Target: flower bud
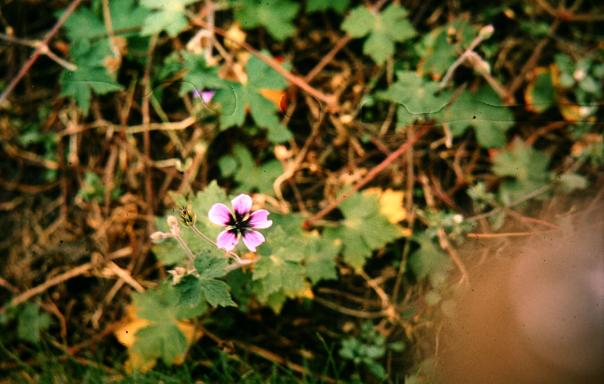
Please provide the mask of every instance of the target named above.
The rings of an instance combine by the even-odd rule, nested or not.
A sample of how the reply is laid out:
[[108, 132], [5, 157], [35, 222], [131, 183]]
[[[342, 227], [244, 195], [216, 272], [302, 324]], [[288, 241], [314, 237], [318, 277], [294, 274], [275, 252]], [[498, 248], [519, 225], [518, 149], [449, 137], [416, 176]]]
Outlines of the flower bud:
[[170, 231], [173, 236], [179, 236], [180, 234], [180, 229], [178, 219], [174, 216], [171, 215], [167, 217], [167, 222], [170, 228]]
[[167, 271], [172, 277], [173, 281], [172, 283], [173, 285], [177, 285], [187, 273], [186, 269], [183, 267], [177, 267], [172, 270]]
[[479, 32], [479, 36], [482, 40], [486, 40], [490, 38], [493, 34], [494, 33], [494, 29], [493, 25], [489, 25], [482, 27], [480, 31]]
[[154, 243], [159, 243], [166, 239], [171, 238], [172, 236], [172, 234], [159, 231], [152, 233], [150, 236], [151, 241]]

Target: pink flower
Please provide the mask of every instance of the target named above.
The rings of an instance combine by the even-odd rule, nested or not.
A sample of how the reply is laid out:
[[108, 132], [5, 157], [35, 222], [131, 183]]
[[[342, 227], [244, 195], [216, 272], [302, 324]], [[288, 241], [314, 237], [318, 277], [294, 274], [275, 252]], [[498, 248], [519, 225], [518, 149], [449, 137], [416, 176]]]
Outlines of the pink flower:
[[255, 211], [251, 211], [252, 204], [252, 200], [250, 196], [244, 194], [240, 194], [231, 201], [233, 212], [227, 206], [221, 203], [214, 204], [209, 211], [208, 216], [210, 221], [215, 224], [228, 227], [219, 234], [216, 241], [218, 247], [230, 251], [235, 247], [241, 237], [245, 245], [250, 251], [255, 252], [257, 247], [266, 241], [264, 237], [260, 232], [253, 230], [268, 228], [272, 225], [272, 221], [268, 219], [269, 211], [262, 209]]

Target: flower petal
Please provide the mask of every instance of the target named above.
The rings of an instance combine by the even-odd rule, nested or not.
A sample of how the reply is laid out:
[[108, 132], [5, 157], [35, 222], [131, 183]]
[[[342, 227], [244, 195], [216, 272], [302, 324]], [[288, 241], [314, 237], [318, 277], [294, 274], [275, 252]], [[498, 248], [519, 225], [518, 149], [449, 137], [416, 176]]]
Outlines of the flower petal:
[[216, 203], [210, 208], [208, 215], [210, 221], [215, 224], [225, 226], [230, 222], [231, 218], [231, 213], [228, 207], [221, 203]]
[[217, 240], [217, 244], [218, 248], [221, 248], [230, 251], [234, 248], [238, 241], [237, 234], [236, 230], [232, 229], [228, 229], [223, 231], [218, 235]]
[[233, 209], [237, 213], [241, 216], [245, 216], [251, 210], [252, 204], [252, 200], [250, 196], [244, 194], [240, 194], [231, 201]]
[[260, 209], [251, 213], [250, 217], [247, 223], [253, 228], [261, 229], [268, 228], [272, 225], [272, 221], [267, 219], [270, 212], [264, 209]]
[[256, 251], [256, 247], [260, 245], [265, 242], [265, 238], [264, 237], [260, 232], [254, 231], [246, 231], [243, 235], [243, 241], [246, 246], [250, 251], [254, 252]]
[[206, 89], [201, 92], [201, 98], [206, 105], [211, 101], [214, 96], [216, 92], [214, 90], [208, 89]]

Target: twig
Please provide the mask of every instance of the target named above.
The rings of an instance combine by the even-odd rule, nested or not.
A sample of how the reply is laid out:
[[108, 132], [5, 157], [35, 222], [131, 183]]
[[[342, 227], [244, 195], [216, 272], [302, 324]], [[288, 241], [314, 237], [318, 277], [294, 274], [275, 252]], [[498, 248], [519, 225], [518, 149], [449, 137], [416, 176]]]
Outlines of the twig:
[[479, 33], [479, 35], [474, 38], [468, 47], [447, 70], [444, 76], [439, 85], [441, 89], [446, 87], [448, 83], [453, 75], [455, 71], [461, 64], [465, 62], [467, 58], [471, 55], [474, 50], [481, 42], [485, 40], [485, 37]]
[[522, 85], [525, 79], [527, 73], [536, 65], [541, 54], [543, 50], [559, 26], [561, 22], [557, 18], [552, 24], [549, 30], [548, 36], [544, 37], [535, 48], [529, 59], [525, 63], [520, 72], [514, 79], [511, 84], [508, 88], [507, 92], [512, 95], [515, 94]]
[[388, 315], [385, 310], [375, 312], [371, 312], [359, 310], [348, 308], [332, 302], [317, 296], [315, 296], [314, 301], [324, 306], [333, 310], [349, 316], [366, 319], [371, 319], [380, 318], [384, 317]]
[[310, 228], [318, 220], [323, 218], [345, 200], [372, 180], [380, 173], [399, 157], [412, 147], [421, 137], [427, 133], [430, 127], [429, 125], [424, 125], [422, 129], [416, 134], [412, 134], [407, 141], [400, 146], [397, 150], [393, 152], [380, 163], [372, 169], [353, 187], [348, 191], [341, 194], [340, 197], [324, 208], [316, 214], [304, 222], [304, 228]]
[[351, 36], [347, 35], [339, 39], [337, 43], [320, 61], [304, 78], [305, 81], [309, 83], [322, 71], [327, 64], [333, 60], [337, 53], [341, 50], [351, 41]]
[[[445, 231], [441, 226], [437, 230], [437, 234], [441, 248], [448, 253], [450, 257], [462, 275], [460, 282], [465, 282], [470, 283], [469, 274], [459, 254], [451, 244]], [[424, 174], [420, 174], [419, 179], [423, 187], [425, 200], [428, 207], [435, 211], [436, 208], [433, 193], [432, 193], [428, 177]]]
[[193, 24], [212, 31], [228, 39], [248, 51], [268, 65], [287, 80], [315, 98], [327, 104], [328, 109], [332, 111], [338, 111], [337, 98], [333, 95], [327, 95], [308, 84], [304, 79], [288, 71], [277, 61], [271, 57], [263, 54], [249, 44], [244, 41], [240, 42], [230, 38], [227, 32], [218, 27], [212, 26], [204, 21], [196, 17], [192, 17]]
[[107, 268], [112, 272], [123, 280], [129, 285], [134, 288], [137, 292], [141, 292], [145, 291], [144, 287], [137, 281], [132, 277], [131, 273], [125, 270], [112, 261], [111, 260], [108, 264]]
[[469, 238], [475, 238], [486, 239], [493, 238], [518, 237], [524, 237], [533, 235], [539, 233], [551, 232], [551, 230], [547, 231], [529, 232], [518, 232], [496, 233], [468, 233], [465, 235]]
[[[45, 291], [51, 287], [78, 276], [86, 273], [93, 268], [97, 266], [97, 263], [89, 262], [81, 265], [54, 277], [37, 286], [30, 289], [13, 298], [7, 306], [0, 308], [0, 313], [2, 313], [9, 307], [18, 305]], [[132, 250], [129, 246], [116, 251], [107, 256], [109, 260], [125, 257], [131, 255]]]
[[[148, 126], [150, 122], [149, 99], [148, 95], [151, 93], [151, 73], [153, 53], [159, 36], [156, 34], [151, 37], [148, 48], [143, 79], [144, 88], [146, 96], [143, 97], [141, 111], [142, 109], [142, 122], [143, 126]], [[147, 201], [147, 213], [152, 216], [153, 214], [154, 201], [152, 179], [152, 171], [148, 165], [145, 165], [145, 194]], [[149, 130], [145, 130], [143, 139], [144, 155], [148, 158], [150, 158], [151, 146]], [[153, 224], [149, 222], [146, 231], [151, 232]]]
[[9, 95], [20, 81], [27, 73], [35, 62], [43, 52], [45, 46], [47, 48], [50, 41], [69, 17], [79, 5], [82, 0], [73, 0], [71, 3], [52, 28], [45, 36], [43, 40], [30, 57], [24, 64], [18, 73], [8, 85], [0, 96], [0, 105], [4, 104]]
[[399, 317], [387, 294], [385, 292], [375, 280], [370, 278], [362, 269], [359, 274], [366, 282], [368, 286], [372, 288], [376, 293], [380, 299], [382, 304], [382, 308], [388, 318], [388, 320], [393, 321], [398, 319]]

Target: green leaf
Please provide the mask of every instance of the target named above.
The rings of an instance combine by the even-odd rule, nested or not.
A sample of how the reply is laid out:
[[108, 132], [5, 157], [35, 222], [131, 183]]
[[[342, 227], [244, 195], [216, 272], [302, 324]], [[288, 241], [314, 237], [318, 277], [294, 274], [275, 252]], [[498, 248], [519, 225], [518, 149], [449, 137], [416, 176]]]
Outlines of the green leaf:
[[395, 4], [392, 4], [384, 10], [384, 11], [381, 15], [381, 19], [377, 21], [382, 23], [376, 26], [376, 32], [381, 31], [388, 35], [392, 41], [402, 42], [414, 37], [416, 33], [411, 23], [407, 19], [408, 13], [406, 9]]
[[441, 287], [445, 282], [447, 273], [451, 268], [451, 262], [447, 256], [437, 247], [428, 235], [424, 234], [420, 234], [415, 240], [419, 245], [419, 249], [412, 253], [409, 258], [409, 264], [416, 277], [419, 279], [429, 278], [431, 285], [435, 288]]
[[243, 192], [257, 191], [261, 193], [273, 195], [273, 184], [275, 179], [283, 173], [283, 166], [278, 160], [270, 160], [258, 166], [252, 156], [250, 151], [242, 145], [236, 144], [233, 149], [233, 158], [237, 161], [238, 167], [234, 176], [239, 185], [236, 191]]
[[435, 79], [439, 79], [458, 57], [460, 52], [463, 52], [467, 48], [478, 32], [476, 28], [469, 24], [468, 20], [459, 18], [442, 27], [435, 28], [431, 32], [424, 35], [418, 47], [418, 52], [423, 59], [421, 69], [427, 74], [433, 75]]
[[242, 126], [245, 121], [246, 111], [246, 98], [245, 96], [246, 88], [241, 84], [229, 81], [225, 81], [225, 86], [217, 91], [213, 99], [212, 100], [221, 106], [219, 122], [222, 131], [234, 126]]
[[555, 94], [550, 72], [546, 71], [538, 74], [533, 84], [527, 90], [530, 96], [530, 106], [532, 110], [538, 113], [542, 113], [553, 105], [555, 100]]
[[132, 348], [132, 352], [142, 357], [144, 361], [152, 361], [161, 358], [165, 364], [171, 365], [177, 357], [185, 354], [187, 350], [187, 342], [185, 337], [176, 324], [158, 324], [156, 325], [151, 325], [139, 330], [136, 334], [136, 338]]
[[477, 140], [480, 145], [485, 148], [500, 147], [506, 144], [506, 131], [514, 125], [514, 118], [510, 109], [503, 105], [496, 94], [492, 91], [490, 87], [484, 86], [474, 94], [464, 91], [448, 110], [444, 113], [444, 120], [451, 126], [451, 132], [454, 137], [458, 137], [464, 133], [468, 127], [473, 127], [475, 131]]
[[202, 298], [201, 293], [201, 283], [199, 279], [192, 275], [188, 275], [183, 277], [181, 282], [175, 285], [175, 289], [179, 292], [178, 304], [179, 306], [192, 307], [196, 306], [200, 303]]
[[105, 67], [102, 66], [103, 61], [109, 52], [108, 46], [100, 44], [92, 44], [85, 40], [77, 40], [70, 47], [70, 55], [78, 68], [75, 72], [64, 70], [61, 74], [59, 81], [62, 87], [61, 95], [70, 97], [74, 99], [84, 114], [88, 113], [91, 97], [93, 92], [97, 94], [105, 94], [123, 89], [123, 87], [110, 76]]
[[244, 85], [235, 82], [225, 81], [222, 89], [218, 91], [213, 100], [221, 106], [220, 125], [223, 130], [233, 126], [240, 126], [244, 125], [246, 111], [249, 107], [253, 119], [257, 126], [268, 130], [268, 140], [274, 143], [280, 143], [289, 140], [292, 136], [290, 131], [281, 123], [277, 114], [278, 108], [269, 100], [260, 94], [262, 89], [275, 90], [283, 90], [287, 85], [283, 77], [254, 55], [248, 61], [246, 65], [246, 72], [248, 76], [248, 82]]
[[353, 38], [359, 38], [369, 34], [375, 22], [376, 15], [370, 11], [366, 6], [359, 6], [350, 11], [340, 27]]
[[200, 274], [199, 281], [199, 286], [209, 304], [214, 307], [219, 306], [236, 306], [231, 297], [229, 285], [222, 281], [216, 279], [225, 276], [227, 273], [228, 260], [224, 257], [218, 258], [210, 256], [198, 257], [195, 261], [195, 267]]
[[186, 16], [185, 17], [186, 6], [200, 0], [172, 0], [168, 1], [160, 0], [141, 0], [142, 5], [153, 11], [145, 18], [143, 28], [141, 32], [142, 35], [152, 35], [164, 31], [166, 31], [170, 37], [175, 37], [187, 27], [188, 23]]
[[366, 7], [362, 5], [355, 8], [350, 12], [343, 22], [341, 27], [345, 31], [353, 38], [360, 38], [369, 34], [369, 36], [365, 42], [363, 48], [363, 52], [372, 57], [377, 64], [381, 64], [385, 62], [387, 58], [393, 55], [396, 42], [402, 42], [414, 37], [416, 33], [413, 27], [407, 19], [408, 13], [406, 9], [397, 4], [392, 4], [381, 13], [374, 13]]
[[378, 93], [378, 97], [398, 104], [397, 117], [399, 126], [405, 126], [410, 124], [417, 120], [432, 120], [439, 121], [442, 117], [442, 112], [449, 102], [451, 97], [451, 93], [447, 91], [441, 91], [438, 83], [426, 80], [419, 76], [415, 72], [407, 71], [397, 71], [397, 81], [394, 83], [385, 91]]
[[306, 12], [309, 13], [325, 11], [331, 9], [340, 14], [347, 8], [348, 8], [350, 0], [333, 0], [329, 1], [321, 0], [306, 0]]
[[[119, 31], [130, 29], [134, 29], [140, 27], [144, 22], [149, 13], [148, 9], [142, 7], [137, 4], [136, 0], [121, 0], [119, 1], [113, 1], [109, 2], [112, 26], [114, 30]], [[137, 35], [137, 32], [132, 32], [131, 35]], [[82, 30], [81, 25], [83, 24], [79, 24], [79, 30]]]
[[562, 188], [565, 193], [569, 193], [575, 190], [582, 190], [586, 188], [589, 184], [587, 178], [579, 174], [570, 172], [567, 172], [559, 176], [559, 182]]
[[260, 301], [266, 303], [270, 295], [281, 291], [286, 297], [296, 297], [301, 295], [305, 289], [305, 272], [302, 262], [304, 258], [304, 245], [299, 238], [289, 236], [282, 228], [273, 226], [275, 227], [267, 236], [267, 240], [265, 244], [259, 251], [259, 259], [256, 263], [253, 273], [253, 279], [255, 283], [255, 291]]
[[232, 299], [229, 291], [229, 287], [224, 281], [213, 279], [201, 279], [201, 288], [208, 303], [214, 307], [219, 306], [236, 306], [236, 304]]
[[361, 194], [357, 192], [341, 203], [339, 207], [345, 218], [337, 228], [326, 228], [324, 234], [327, 239], [338, 239], [343, 248], [344, 261], [357, 270], [361, 270], [372, 252], [383, 247], [388, 243], [400, 237], [402, 233], [398, 226], [389, 222], [379, 211], [378, 195]]
[[[64, 28], [67, 36], [72, 43], [80, 40], [89, 40], [89, 39], [102, 37], [107, 35], [107, 32], [102, 20], [88, 7], [81, 7], [75, 10], [71, 16], [65, 21]], [[64, 12], [62, 12], [56, 16], [58, 16]], [[82, 26], [86, 26], [86, 28], [82, 28]]]
[[187, 52], [183, 52], [184, 63], [184, 67], [187, 71], [184, 77], [179, 93], [182, 96], [189, 92], [196, 90], [202, 91], [205, 88], [222, 88], [225, 84], [223, 80], [218, 77], [218, 67], [212, 67], [208, 66], [203, 56]]
[[337, 279], [336, 264], [336, 258], [341, 248], [333, 242], [326, 239], [321, 238], [317, 236], [308, 235], [304, 238], [305, 243], [304, 254], [304, 262], [306, 269], [306, 274], [313, 284], [315, 284], [322, 280], [333, 279]]
[[19, 313], [18, 318], [17, 334], [20, 339], [36, 344], [40, 341], [40, 333], [48, 329], [51, 323], [51, 319], [49, 315], [45, 313], [40, 313], [39, 306], [36, 304], [30, 302], [23, 304]]
[[247, 29], [257, 28], [261, 26], [267, 29], [270, 35], [277, 40], [281, 41], [294, 35], [295, 31], [293, 21], [300, 7], [298, 3], [288, 0], [265, 0], [261, 1], [253, 0], [241, 0], [238, 7], [235, 10], [235, 19], [241, 24], [242, 28]]
[[511, 144], [511, 149], [502, 151], [496, 155], [493, 161], [493, 171], [496, 175], [510, 178], [501, 182], [500, 189], [500, 197], [504, 204], [508, 204], [527, 194], [533, 192], [544, 185], [549, 181], [550, 176], [547, 170], [549, 162], [549, 156], [536, 150], [519, 139], [517, 139]]

